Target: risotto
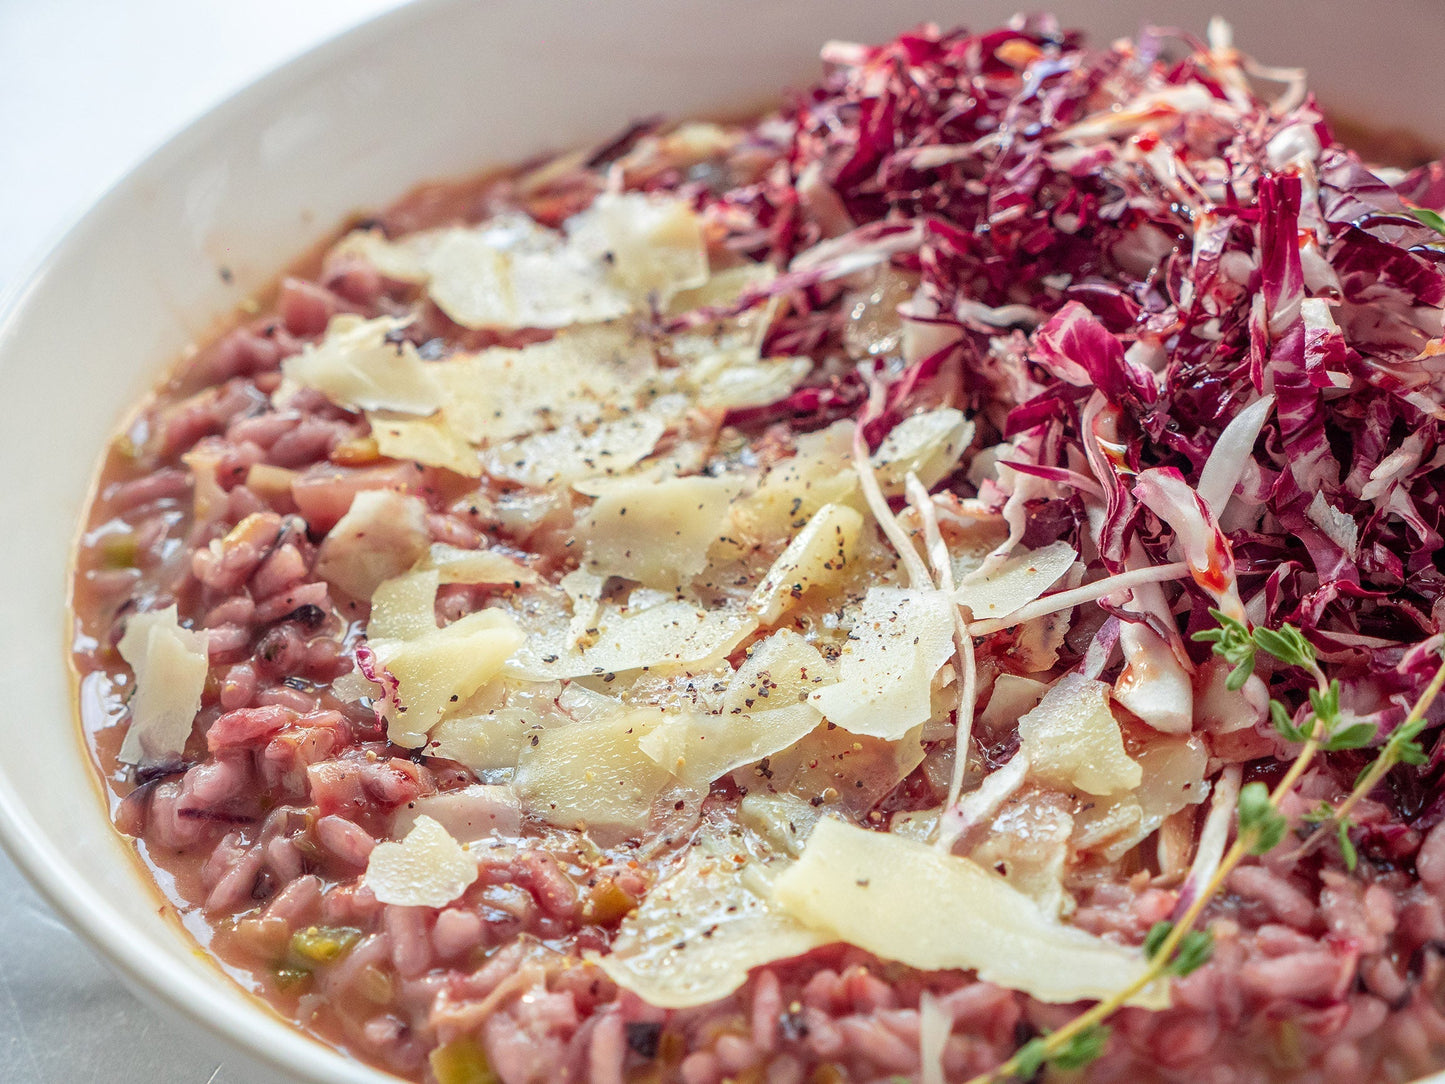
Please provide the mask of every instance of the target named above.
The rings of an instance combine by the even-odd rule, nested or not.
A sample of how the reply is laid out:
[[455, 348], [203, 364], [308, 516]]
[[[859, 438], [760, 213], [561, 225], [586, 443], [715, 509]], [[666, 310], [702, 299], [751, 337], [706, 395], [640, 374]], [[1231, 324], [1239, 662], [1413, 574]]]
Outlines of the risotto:
[[1445, 1062], [1445, 810], [1434, 698], [1441, 683], [1445, 190], [1440, 167], [1373, 168], [1336, 141], [1296, 71], [1257, 66], [1215, 25], [1207, 42], [1163, 31], [1095, 50], [1045, 18], [979, 34], [922, 27], [881, 46], [829, 43], [820, 82], [746, 124], [638, 122], [606, 142], [459, 183], [430, 185], [348, 228], [176, 371], [112, 443], [76, 556], [74, 655], [86, 728], [116, 819], [200, 942], [233, 976], [307, 1031], [400, 1077], [430, 1084], [998, 1081], [1404, 1082]]

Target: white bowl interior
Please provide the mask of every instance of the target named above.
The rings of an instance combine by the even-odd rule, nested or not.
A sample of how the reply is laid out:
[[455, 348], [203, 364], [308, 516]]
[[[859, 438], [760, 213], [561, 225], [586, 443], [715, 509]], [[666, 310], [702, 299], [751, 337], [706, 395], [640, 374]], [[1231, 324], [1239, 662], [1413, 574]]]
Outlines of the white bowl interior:
[[[570, 0], [430, 0], [381, 18], [268, 77], [190, 128], [116, 187], [53, 251], [0, 323], [0, 368], [9, 412], [0, 433], [8, 521], [0, 538], [0, 681], [6, 756], [0, 760], [0, 838], [57, 909], [148, 997], [184, 1012], [293, 1077], [332, 1082], [392, 1079], [334, 1054], [285, 1026], [196, 955], [113, 831], [76, 733], [65, 654], [70, 628], [64, 605], [69, 551], [91, 477], [108, 435], [167, 365], [242, 299], [352, 212], [386, 203], [422, 178], [451, 176], [605, 136], [638, 115], [737, 112], [809, 76], [824, 38], [880, 39], [925, 18], [983, 26], [1008, 17], [1015, 3], [943, 4], [868, 0], [628, 0], [580, 5]], [[1238, 44], [1270, 63], [1307, 63], [1324, 99], [1358, 117], [1445, 138], [1432, 62], [1445, 50], [1445, 16], [1431, 0], [1394, 0], [1367, 6], [1336, 0], [1296, 6], [1166, 0], [1060, 2], [1065, 23], [1093, 28], [1098, 39], [1135, 30], [1144, 18], [1199, 31], [1216, 10], [1234, 19]]]

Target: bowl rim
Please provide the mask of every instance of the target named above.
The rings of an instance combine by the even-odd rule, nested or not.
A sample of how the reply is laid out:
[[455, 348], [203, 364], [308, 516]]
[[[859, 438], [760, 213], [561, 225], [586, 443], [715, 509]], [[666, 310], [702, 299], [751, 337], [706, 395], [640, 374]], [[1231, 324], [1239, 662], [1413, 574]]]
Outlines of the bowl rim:
[[[38, 822], [5, 775], [0, 772], [0, 846], [43, 899], [143, 1001], [157, 1002], [236, 1052], [288, 1078], [351, 1084], [401, 1079], [309, 1034], [232, 978], [208, 953], [206, 962], [248, 1000], [256, 1012], [271, 1017], [285, 1032], [275, 1044], [257, 1044], [250, 1017], [221, 1002], [219, 988], [178, 967], [156, 965], [143, 944], [132, 939], [128, 922], [76, 874], [70, 863], [49, 863]], [[345, 56], [385, 42], [392, 35], [439, 18], [468, 0], [406, 0], [398, 6], [375, 14], [263, 70], [141, 153], [131, 166], [69, 216], [21, 266], [19, 273], [0, 293], [0, 354], [26, 309], [30, 298], [75, 248], [84, 248], [91, 229], [117, 212], [142, 187], [185, 161], [193, 152], [271, 96], [310, 82]], [[60, 644], [70, 688], [69, 750], [89, 764], [97, 802], [107, 801], [79, 722], [76, 681], [68, 644]], [[122, 834], [112, 828], [111, 842], [137, 868], [141, 860]], [[158, 905], [172, 907], [158, 886], [148, 885]], [[83, 525], [78, 522], [66, 562], [68, 570]], [[65, 593], [68, 607], [72, 585], [67, 579]], [[94, 492], [94, 463], [87, 503]], [[170, 922], [180, 924], [171, 907]], [[136, 868], [137, 885], [145, 884]]]

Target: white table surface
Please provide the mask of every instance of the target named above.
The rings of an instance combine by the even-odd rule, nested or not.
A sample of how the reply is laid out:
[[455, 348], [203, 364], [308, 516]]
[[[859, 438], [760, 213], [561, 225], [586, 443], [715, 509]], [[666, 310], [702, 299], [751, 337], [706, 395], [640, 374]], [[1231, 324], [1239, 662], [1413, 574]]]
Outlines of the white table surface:
[[[0, 0], [0, 295], [16, 284], [80, 212], [155, 147], [195, 117], [285, 59], [382, 10], [398, 6], [395, 0]], [[250, 1084], [264, 1074], [173, 1017], [162, 1016], [136, 999], [56, 917], [0, 852], [0, 912], [6, 935], [0, 939], [0, 1079], [10, 1084]]]

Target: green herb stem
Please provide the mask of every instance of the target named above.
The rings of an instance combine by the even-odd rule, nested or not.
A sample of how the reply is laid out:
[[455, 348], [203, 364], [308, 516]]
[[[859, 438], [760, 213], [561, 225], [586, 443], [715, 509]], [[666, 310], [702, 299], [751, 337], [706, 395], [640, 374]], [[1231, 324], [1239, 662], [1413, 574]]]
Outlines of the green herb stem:
[[[1102, 1023], [1137, 994], [1165, 975], [1176, 951], [1234, 868], [1253, 852], [1258, 833], [1258, 829], [1241, 831], [1209, 881], [1159, 945], [1145, 971], [1129, 985], [1075, 1017], [1041, 1039], [1043, 1060], [1047, 1061], [1085, 1031]], [[1317, 719], [1313, 732], [1288, 770], [1268, 796], [1270, 804], [1277, 810], [1282, 800], [1293, 788], [1320, 748], [1324, 727]], [[1018, 1053], [994, 1070], [974, 1077], [966, 1084], [997, 1084], [1020, 1076], [1021, 1060]]]
[[1445, 685], [1445, 660], [1442, 661], [1433, 677], [1407, 716], [1385, 742], [1379, 755], [1359, 778], [1349, 794], [1339, 806], [1334, 808], [1330, 816], [1322, 820], [1297, 851], [1298, 856], [1308, 854], [1326, 835], [1345, 822], [1356, 805], [1371, 792], [1401, 760], [1407, 742], [1412, 742], [1423, 723], [1425, 715]]

